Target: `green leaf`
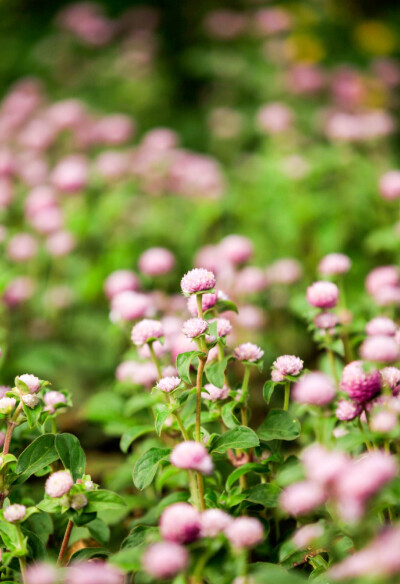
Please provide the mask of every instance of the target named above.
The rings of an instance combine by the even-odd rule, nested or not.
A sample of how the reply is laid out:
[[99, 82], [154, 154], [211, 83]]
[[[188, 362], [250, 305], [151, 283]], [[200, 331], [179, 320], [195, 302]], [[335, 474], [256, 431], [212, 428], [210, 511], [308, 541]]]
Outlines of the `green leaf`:
[[226, 432], [216, 440], [213, 446], [213, 451], [222, 453], [231, 448], [240, 449], [244, 449], [254, 447], [259, 445], [259, 440], [255, 432], [249, 428], [244, 426], [239, 426]]
[[141, 490], [148, 486], [152, 481], [157, 471], [159, 465], [161, 461], [169, 457], [171, 449], [150, 448], [145, 454], [140, 457], [135, 466], [133, 473], [133, 481], [136, 487]]
[[245, 492], [245, 500], [254, 503], [263, 505], [266, 508], [272, 508], [277, 507], [279, 495], [281, 491], [280, 487], [274, 483], [267, 483], [265, 484], [260, 484], [253, 487]]
[[234, 409], [239, 406], [234, 400], [224, 405], [222, 409], [222, 418], [225, 425], [229, 428], [234, 428], [240, 425], [238, 418], [234, 414]]
[[15, 472], [20, 475], [15, 483], [20, 484], [27, 480], [31, 475], [39, 471], [60, 458], [55, 446], [55, 434], [45, 434], [38, 437], [23, 451], [18, 459]]
[[106, 523], [102, 520], [100, 518], [96, 518], [87, 524], [86, 526], [93, 538], [100, 543], [105, 545], [109, 541], [110, 537], [110, 529]]
[[36, 407], [32, 408], [29, 407], [23, 403], [22, 407], [27, 419], [30, 428], [31, 428], [35, 427], [40, 417], [42, 410], [42, 404], [39, 403]]
[[68, 433], [64, 433], [56, 435], [55, 446], [57, 451], [65, 469], [70, 470], [73, 477], [74, 481], [82, 477], [85, 472], [86, 462], [85, 454], [77, 437]]
[[123, 435], [120, 442], [120, 447], [122, 452], [126, 453], [133, 442], [139, 437], [147, 433], [154, 431], [154, 427], [149, 425], [143, 426], [135, 426], [131, 428], [126, 432]]
[[39, 510], [49, 513], [57, 513], [61, 511], [61, 507], [59, 502], [58, 501], [47, 496], [45, 496], [45, 498], [36, 505]]
[[154, 535], [158, 533], [158, 528], [153, 526], [141, 525], [137, 525], [129, 534], [122, 543], [121, 547], [122, 549], [129, 548], [135, 548], [145, 543], [148, 535]]
[[127, 506], [123, 498], [117, 494], [113, 492], [108, 490], [99, 489], [85, 493], [88, 500], [88, 504], [85, 508], [85, 512], [89, 513], [97, 511], [117, 509], [117, 510]]
[[256, 463], [247, 463], [235, 469], [229, 476], [226, 482], [226, 490], [230, 490], [233, 484], [242, 476], [250, 472], [266, 473], [270, 471], [268, 467], [269, 466]]
[[185, 352], [178, 355], [176, 361], [176, 365], [179, 377], [185, 382], [189, 384], [193, 384], [190, 377], [190, 367], [193, 359], [199, 356], [204, 355], [204, 353], [200, 351], [192, 351], [188, 352]]
[[266, 418], [256, 433], [262, 441], [268, 441], [276, 439], [289, 441], [294, 440], [300, 435], [300, 425], [299, 421], [286, 411], [277, 409], [273, 409], [268, 414]]
[[17, 530], [15, 525], [1, 519], [0, 522], [0, 536], [4, 543], [5, 547], [11, 551], [19, 547], [18, 535]]
[[88, 560], [94, 557], [107, 557], [111, 553], [107, 549], [98, 547], [91, 548], [84, 548], [80, 549], [74, 553], [71, 557], [69, 562], [72, 563], [72, 562]]
[[66, 511], [68, 517], [75, 525], [79, 527], [84, 526], [96, 519], [97, 515], [96, 511], [87, 512], [87, 505], [82, 513], [81, 509], [77, 511], [71, 508]]
[[269, 404], [273, 394], [275, 388], [277, 384], [274, 381], [270, 380], [264, 384], [263, 391], [263, 397], [267, 404]]
[[224, 384], [225, 380], [224, 374], [228, 363], [228, 358], [225, 358], [219, 362], [207, 364], [205, 370], [206, 375], [209, 382], [217, 387], [222, 388]]
[[306, 582], [306, 579], [296, 573], [288, 572], [283, 568], [275, 564], [264, 563], [260, 563], [251, 564], [250, 572], [256, 584], [265, 584], [266, 582], [270, 582], [274, 584], [302, 584]]
[[160, 411], [157, 414], [155, 422], [155, 426], [157, 434], [160, 436], [163, 426], [165, 422], [170, 415], [170, 413], [168, 409], [164, 409]]
[[135, 571], [139, 571], [141, 567], [141, 558], [143, 551], [140, 546], [135, 548], [131, 547], [123, 549], [112, 556], [107, 560], [112, 564], [120, 568], [124, 571], [128, 572]]
[[227, 311], [232, 311], [238, 314], [238, 309], [235, 303], [229, 300], [225, 300], [219, 299], [216, 304], [216, 306], [218, 313], [229, 312]]

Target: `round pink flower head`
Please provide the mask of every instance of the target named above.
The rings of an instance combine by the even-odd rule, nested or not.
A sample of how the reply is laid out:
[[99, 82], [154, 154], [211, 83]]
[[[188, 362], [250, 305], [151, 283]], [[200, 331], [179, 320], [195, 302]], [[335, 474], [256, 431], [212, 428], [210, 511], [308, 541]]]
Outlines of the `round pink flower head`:
[[68, 493], [74, 484], [73, 479], [71, 475], [68, 471], [57, 471], [49, 476], [45, 484], [45, 490], [47, 495], [52, 498], [58, 498]]
[[219, 533], [224, 532], [233, 520], [231, 516], [225, 512], [220, 509], [208, 509], [201, 514], [201, 533], [202, 537], [216, 537]]
[[271, 103], [260, 108], [258, 112], [256, 121], [259, 129], [263, 132], [273, 134], [277, 134], [285, 132], [291, 128], [293, 121], [293, 111], [283, 104], [277, 102], [275, 103]]
[[39, 563], [31, 565], [27, 568], [26, 573], [26, 584], [55, 584], [57, 580], [58, 573], [56, 568], [52, 565], [47, 563]]
[[241, 549], [251, 548], [262, 542], [264, 537], [264, 529], [262, 524], [257, 518], [247, 517], [243, 516], [230, 521], [225, 531], [226, 536], [234, 548]]
[[334, 384], [330, 378], [323, 373], [317, 372], [312, 372], [303, 376], [294, 386], [292, 392], [292, 396], [295, 401], [306, 404], [315, 405], [325, 405], [332, 401], [336, 394], [336, 389]]
[[249, 343], [244, 343], [240, 345], [234, 349], [234, 357], [241, 361], [256, 362], [262, 358], [264, 354], [264, 352], [261, 348], [256, 345], [252, 343], [248, 342]]
[[21, 520], [25, 518], [26, 514], [26, 508], [24, 505], [16, 504], [12, 504], [4, 509], [4, 519], [9, 522], [13, 523]]
[[397, 361], [400, 356], [400, 348], [396, 341], [391, 337], [379, 335], [365, 338], [360, 348], [360, 354], [362, 358], [368, 361], [373, 361], [381, 363], [389, 363]]
[[19, 233], [12, 237], [8, 244], [7, 249], [7, 254], [10, 259], [16, 262], [24, 262], [32, 258], [36, 253], [38, 248], [37, 243], [34, 237], [27, 233]]
[[136, 291], [139, 287], [139, 283], [138, 278], [134, 272], [127, 270], [119, 270], [110, 274], [107, 278], [104, 286], [106, 294], [108, 298], [112, 299], [115, 295], [128, 290], [132, 291]]
[[389, 171], [382, 176], [379, 181], [379, 190], [382, 197], [388, 200], [394, 200], [400, 198], [400, 170], [393, 170]]
[[322, 526], [316, 523], [315, 524], [305, 525], [299, 528], [294, 534], [292, 538], [292, 541], [297, 548], [301, 549], [305, 549], [314, 541], [322, 537], [324, 531]]
[[307, 288], [307, 300], [310, 305], [319, 308], [323, 308], [323, 309], [335, 307], [338, 301], [339, 295], [339, 289], [334, 283], [325, 281], [317, 281]]
[[381, 266], [374, 269], [369, 273], [367, 277], [365, 282], [367, 291], [370, 295], [374, 296], [379, 293], [380, 290], [388, 287], [397, 289], [399, 282], [399, 271], [397, 266], [390, 265], [388, 266]]
[[148, 311], [151, 303], [149, 297], [143, 294], [127, 290], [128, 291], [120, 292], [112, 297], [111, 306], [111, 313], [113, 316], [112, 320], [120, 320], [129, 321], [138, 319], [144, 317]]
[[183, 325], [182, 331], [186, 337], [191, 338], [195, 338], [205, 333], [208, 327], [208, 322], [200, 318], [193, 318], [186, 321]]
[[179, 387], [181, 383], [181, 379], [179, 377], [175, 376], [167, 376], [169, 377], [164, 377], [157, 382], [156, 387], [160, 390], [169, 393]]
[[88, 500], [86, 496], [82, 493], [77, 493], [72, 496], [71, 501], [71, 507], [76, 510], [82, 509], [83, 508], [88, 504]]
[[59, 191], [67, 193], [75, 193], [80, 191], [86, 186], [88, 179], [88, 164], [86, 158], [80, 155], [70, 155], [59, 162], [53, 171], [51, 177], [52, 183]]
[[221, 389], [212, 384], [206, 384], [203, 388], [207, 391], [200, 393], [204, 400], [205, 399], [214, 402], [218, 400], [223, 400], [227, 398], [229, 394], [229, 389], [225, 384]]
[[264, 290], [267, 286], [267, 280], [264, 271], [260, 268], [252, 266], [246, 266], [238, 272], [236, 274], [234, 285], [236, 293], [242, 295], [255, 294]]
[[144, 319], [135, 325], [132, 330], [131, 337], [133, 343], [138, 346], [141, 346], [153, 340], [161, 338], [164, 334], [163, 329], [161, 322], [155, 320], [149, 319]]
[[349, 457], [344, 453], [340, 451], [330, 451], [320, 444], [313, 444], [305, 449], [301, 455], [301, 459], [305, 467], [307, 478], [313, 482], [318, 484], [323, 487], [327, 487], [333, 484], [342, 473], [345, 472], [349, 464]]
[[57, 257], [64, 256], [70, 253], [74, 248], [76, 243], [75, 238], [69, 231], [64, 230], [51, 234], [47, 239], [45, 244], [47, 250], [52, 256]]
[[317, 483], [309, 481], [302, 481], [288, 486], [283, 491], [280, 497], [280, 507], [286, 512], [291, 515], [298, 516], [307, 514], [325, 502], [327, 498], [327, 495], [323, 487]]
[[15, 407], [16, 405], [16, 398], [4, 397], [0, 399], [0, 413], [6, 415], [10, 414]]
[[47, 407], [46, 409], [52, 413], [55, 411], [55, 410], [54, 406], [58, 404], [65, 404], [66, 402], [66, 397], [63, 393], [56, 391], [48, 391], [50, 392], [46, 392], [43, 399]]
[[[206, 293], [201, 296], [202, 302], [202, 307], [203, 313], [212, 308], [216, 305], [219, 296], [215, 293], [210, 294]], [[198, 317], [197, 299], [194, 295], [188, 298], [187, 304], [190, 314], [194, 317]]]
[[154, 578], [162, 580], [172, 578], [179, 573], [186, 569], [188, 562], [188, 552], [183, 546], [173, 542], [159, 542], [149, 546], [145, 552], [142, 560], [144, 569], [148, 574]]
[[149, 276], [157, 276], [169, 273], [175, 267], [175, 259], [173, 254], [167, 249], [159, 247], [155, 247], [147, 250], [139, 257], [139, 268], [142, 273]]
[[267, 281], [272, 284], [292, 284], [297, 281], [302, 277], [302, 266], [297, 260], [290, 258], [283, 258], [268, 266], [266, 270]]
[[253, 243], [246, 237], [239, 235], [232, 234], [225, 237], [220, 243], [218, 247], [223, 257], [234, 265], [237, 265], [247, 261], [253, 256]]
[[372, 319], [367, 324], [365, 329], [368, 336], [374, 336], [379, 335], [388, 336], [394, 336], [397, 330], [397, 326], [395, 322], [391, 319], [387, 317], [380, 316]]
[[333, 275], [337, 275], [346, 273], [350, 270], [351, 266], [351, 261], [349, 257], [343, 254], [339, 253], [332, 253], [327, 255], [323, 258], [319, 264], [318, 269], [321, 274], [325, 276]]
[[200, 536], [201, 528], [200, 514], [193, 506], [187, 503], [175, 503], [166, 508], [162, 513], [159, 524], [161, 534], [164, 539], [177, 543], [184, 544], [197, 540]]
[[73, 564], [68, 570], [66, 577], [65, 584], [124, 584], [125, 578], [124, 574], [117, 568], [108, 564], [103, 561], [91, 561]]
[[400, 391], [400, 369], [396, 367], [384, 367], [380, 372], [381, 379], [383, 384], [390, 388], [393, 394], [393, 395], [397, 396]]
[[314, 323], [316, 327], [320, 329], [325, 330], [333, 329], [339, 322], [339, 318], [336, 314], [329, 312], [321, 312], [314, 317]]
[[175, 467], [187, 470], [195, 470], [205, 474], [211, 474], [214, 467], [212, 460], [207, 450], [203, 444], [199, 442], [189, 440], [180, 443], [174, 447], [170, 457], [170, 461]]
[[37, 377], [31, 374], [25, 374], [18, 376], [18, 379], [22, 381], [28, 388], [31, 394], [32, 393], [36, 393], [40, 388], [40, 379]]
[[278, 357], [273, 363], [273, 368], [283, 377], [287, 375], [296, 376], [302, 371], [303, 367], [303, 361], [298, 357], [291, 355], [284, 355]]
[[338, 401], [337, 406], [335, 413], [337, 418], [342, 421], [350, 421], [356, 419], [360, 415], [362, 411], [362, 407], [360, 404], [356, 403], [343, 399]]
[[232, 325], [230, 321], [228, 319], [224, 318], [218, 318], [216, 319], [217, 325], [217, 332], [219, 337], [224, 337], [231, 333], [232, 329]]
[[364, 365], [362, 361], [354, 361], [346, 365], [343, 370], [340, 385], [342, 391], [346, 392], [351, 399], [357, 403], [362, 404], [372, 399], [380, 392], [381, 386], [381, 380], [379, 372], [376, 368], [367, 372], [364, 368]]
[[181, 280], [181, 287], [183, 294], [189, 296], [189, 295], [204, 292], [211, 290], [215, 287], [216, 283], [215, 275], [211, 272], [203, 268], [195, 268], [185, 274]]
[[396, 413], [392, 411], [388, 410], [381, 410], [374, 414], [371, 419], [371, 427], [372, 431], [377, 432], [384, 434], [391, 432], [398, 424], [398, 417]]

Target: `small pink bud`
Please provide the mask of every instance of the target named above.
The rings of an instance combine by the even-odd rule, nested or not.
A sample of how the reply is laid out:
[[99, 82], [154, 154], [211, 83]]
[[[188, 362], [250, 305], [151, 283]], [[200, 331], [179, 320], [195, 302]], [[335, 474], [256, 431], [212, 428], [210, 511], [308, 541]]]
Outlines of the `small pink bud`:
[[13, 523], [21, 520], [25, 518], [26, 512], [26, 508], [24, 505], [16, 504], [12, 504], [4, 509], [4, 519], [9, 522]]
[[57, 498], [61, 497], [70, 491], [74, 483], [73, 479], [71, 475], [68, 471], [57, 471], [49, 476], [45, 484], [45, 490], [48, 496], [52, 498]]
[[319, 308], [332, 308], [336, 306], [339, 296], [339, 289], [334, 283], [325, 281], [319, 281], [314, 283], [307, 288], [307, 300], [310, 305]]
[[228, 525], [225, 531], [226, 536], [234, 548], [241, 549], [251, 548], [261, 543], [264, 537], [264, 527], [258, 519], [250, 517], [240, 517], [232, 520]]
[[180, 443], [174, 447], [170, 457], [170, 461], [175, 467], [187, 470], [195, 470], [205, 474], [211, 474], [214, 467], [212, 460], [206, 448], [199, 442], [189, 440]]

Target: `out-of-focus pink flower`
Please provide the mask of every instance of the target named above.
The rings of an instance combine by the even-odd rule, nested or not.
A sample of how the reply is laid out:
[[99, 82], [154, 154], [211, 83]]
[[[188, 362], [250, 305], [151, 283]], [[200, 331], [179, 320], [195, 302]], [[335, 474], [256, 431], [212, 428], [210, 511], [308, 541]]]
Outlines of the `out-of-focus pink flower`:
[[254, 24], [257, 32], [262, 35], [272, 35], [282, 33], [288, 31], [292, 26], [292, 19], [290, 13], [286, 10], [280, 7], [263, 8], [256, 12], [254, 18]]
[[370, 336], [394, 336], [398, 328], [395, 322], [391, 319], [387, 317], [382, 316], [371, 319], [367, 324], [365, 329], [367, 334]]
[[392, 337], [380, 335], [374, 335], [376, 336], [367, 337], [362, 344], [360, 348], [360, 355], [364, 360], [373, 361], [381, 363], [392, 363], [398, 360], [400, 356], [400, 348], [396, 341]]
[[58, 573], [56, 567], [48, 563], [44, 563], [40, 562], [29, 566], [26, 571], [26, 584], [55, 584], [57, 581]]
[[286, 132], [292, 127], [294, 118], [292, 110], [286, 105], [276, 102], [278, 103], [271, 103], [260, 108], [256, 119], [258, 128], [263, 132], [270, 134], [278, 134]]
[[100, 153], [95, 162], [95, 167], [96, 171], [99, 175], [107, 180], [113, 181], [119, 179], [127, 174], [129, 169], [129, 159], [127, 153], [118, 151], [109, 150]]
[[143, 557], [143, 567], [148, 574], [154, 578], [162, 580], [169, 579], [173, 577], [184, 570], [188, 563], [188, 552], [182, 545], [172, 542], [159, 542], [149, 546], [146, 550]]
[[89, 45], [96, 46], [102, 46], [109, 43], [114, 33], [114, 27], [112, 21], [105, 16], [100, 5], [89, 2], [80, 2], [69, 5], [61, 11], [57, 18], [58, 24], [78, 37], [83, 42]]
[[317, 372], [312, 372], [305, 375], [293, 386], [292, 395], [293, 399], [297, 402], [306, 404], [323, 406], [331, 402], [334, 398], [336, 394], [336, 389], [331, 379], [323, 373]]
[[64, 193], [73, 194], [79, 192], [87, 185], [88, 177], [88, 163], [85, 157], [81, 155], [70, 155], [59, 162], [54, 169], [51, 176], [51, 181], [55, 188]]
[[131, 337], [132, 341], [135, 345], [139, 346], [143, 345], [148, 342], [162, 337], [164, 333], [161, 322], [156, 320], [148, 319], [144, 319], [135, 325], [132, 330]]
[[393, 170], [386, 173], [380, 178], [379, 183], [379, 190], [382, 197], [388, 200], [394, 200], [400, 197], [400, 170]]
[[246, 26], [246, 18], [244, 14], [238, 11], [223, 9], [211, 11], [207, 14], [204, 23], [204, 28], [210, 37], [222, 40], [228, 40], [236, 38], [242, 35]]
[[290, 258], [285, 258], [278, 260], [266, 268], [267, 279], [270, 284], [291, 284], [296, 282], [302, 277], [302, 269], [301, 265], [297, 260]]
[[87, 562], [79, 562], [75, 563], [67, 569], [65, 584], [124, 584], [125, 575], [116, 567], [108, 564], [104, 561], [92, 560]]
[[241, 270], [237, 273], [235, 278], [234, 285], [235, 289], [238, 294], [248, 294], [246, 295], [254, 294], [260, 292], [266, 288], [267, 284], [267, 279], [262, 269], [252, 266], [247, 266]]
[[148, 312], [151, 304], [150, 300], [146, 295], [129, 290], [118, 293], [113, 296], [111, 302], [111, 308], [113, 317], [112, 320], [120, 320], [129, 321], [143, 318]]
[[206, 475], [211, 474], [214, 468], [213, 462], [207, 450], [203, 444], [195, 441], [187, 440], [176, 445], [172, 451], [170, 458], [171, 464], [178, 468], [188, 470], [194, 470]]
[[334, 283], [326, 281], [317, 281], [307, 288], [307, 300], [310, 305], [315, 307], [324, 309], [329, 308], [335, 307], [338, 301], [339, 295], [339, 289]]
[[105, 116], [96, 122], [93, 129], [93, 141], [110, 146], [120, 145], [130, 139], [134, 130], [134, 125], [132, 120], [128, 116], [121, 114], [113, 114], [115, 115]]
[[32, 258], [37, 252], [38, 246], [36, 241], [34, 237], [27, 233], [21, 233], [17, 234], [11, 238], [7, 246], [7, 254], [10, 259], [15, 262], [24, 262]]
[[104, 285], [105, 292], [108, 298], [112, 299], [115, 295], [128, 290], [137, 291], [139, 287], [139, 282], [138, 278], [135, 273], [129, 270], [118, 270], [111, 273], [107, 278]]
[[391, 432], [398, 424], [398, 417], [396, 413], [392, 411], [388, 410], [381, 410], [372, 415], [371, 421], [371, 429], [375, 432], [377, 432], [385, 434]]
[[57, 257], [66, 255], [74, 249], [75, 245], [75, 237], [68, 231], [64, 230], [53, 233], [47, 238], [46, 243], [46, 248], [51, 255]]
[[322, 70], [316, 66], [300, 64], [294, 66], [289, 72], [287, 82], [288, 87], [292, 93], [301, 95], [303, 94], [307, 95], [317, 93], [324, 87], [325, 81], [325, 76]]
[[264, 535], [264, 529], [262, 523], [256, 518], [243, 516], [234, 519], [229, 523], [225, 530], [225, 533], [232, 546], [237, 549], [246, 549], [254, 547], [262, 542]]
[[164, 539], [182, 544], [189, 543], [198, 539], [201, 532], [201, 521], [199, 512], [191, 505], [187, 503], [175, 503], [164, 509], [161, 516], [159, 524], [161, 534]]
[[175, 265], [175, 257], [167, 248], [155, 247], [147, 250], [139, 257], [139, 270], [144, 274], [151, 276], [157, 276], [166, 274], [172, 271]]
[[168, 190], [174, 193], [189, 197], [198, 197], [215, 199], [221, 197], [225, 190], [225, 181], [218, 163], [212, 158], [184, 151], [177, 151], [173, 157], [169, 168], [168, 179]]
[[318, 539], [322, 537], [324, 531], [322, 525], [317, 524], [313, 524], [305, 525], [296, 530], [292, 538], [292, 541], [297, 548], [301, 549], [305, 549], [313, 542]]
[[226, 236], [219, 244], [218, 248], [223, 257], [228, 261], [235, 265], [243, 263], [249, 260], [253, 254], [253, 245], [249, 238], [239, 235], [234, 234]]
[[328, 275], [337, 275], [346, 273], [350, 270], [351, 266], [351, 261], [349, 257], [343, 254], [339, 253], [332, 253], [327, 255], [323, 258], [319, 264], [318, 268], [319, 272], [325, 276]]
[[362, 411], [362, 407], [360, 404], [343, 399], [337, 403], [337, 407], [335, 413], [337, 418], [342, 421], [350, 421], [354, 419], [360, 415]]
[[311, 481], [303, 481], [301, 482], [295, 483], [285, 488], [280, 497], [280, 505], [283, 510], [288, 513], [295, 516], [305, 515], [327, 501], [327, 495], [324, 489], [319, 485]]
[[28, 300], [33, 296], [35, 289], [35, 283], [33, 279], [29, 277], [22, 277], [22, 276], [14, 279], [8, 284], [3, 294], [3, 302], [9, 306], [13, 307], [18, 305]]

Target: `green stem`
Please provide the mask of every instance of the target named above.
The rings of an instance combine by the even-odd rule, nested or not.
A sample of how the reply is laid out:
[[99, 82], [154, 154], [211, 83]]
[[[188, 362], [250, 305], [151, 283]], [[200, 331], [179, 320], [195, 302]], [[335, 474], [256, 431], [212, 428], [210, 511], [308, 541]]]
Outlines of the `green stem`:
[[284, 401], [283, 408], [286, 412], [287, 411], [289, 407], [290, 397], [290, 381], [286, 381], [284, 389]]
[[191, 497], [193, 501], [194, 506], [200, 511], [201, 510], [200, 493], [199, 495], [197, 480], [194, 471], [190, 470], [188, 470], [189, 485], [191, 494]]
[[330, 363], [332, 374], [336, 384], [336, 386], [339, 386], [339, 381], [336, 368], [335, 360], [333, 352], [329, 346], [326, 348], [327, 352]]
[[53, 416], [51, 420], [51, 424], [52, 432], [53, 434], [57, 434], [57, 426], [55, 417]]
[[198, 317], [202, 319], [204, 318], [202, 303], [202, 296], [201, 294], [197, 294], [196, 297], [197, 305]]
[[205, 368], [206, 358], [199, 358], [199, 363], [197, 372], [196, 385], [196, 418], [195, 437], [196, 441], [201, 441], [201, 399], [202, 381], [204, 366]]
[[162, 377], [162, 373], [160, 364], [158, 359], [155, 353], [153, 346], [153, 341], [152, 341], [148, 343], [148, 344], [151, 356], [153, 362], [156, 367], [159, 379], [163, 378]]
[[196, 472], [197, 482], [198, 491], [200, 504], [200, 510], [203, 511], [206, 509], [204, 495], [204, 480], [202, 475], [200, 472]]
[[[22, 580], [22, 584], [26, 584], [26, 561], [24, 556], [20, 557], [19, 556], [19, 561]], [[20, 525], [16, 522], [15, 525], [17, 533], [18, 545], [20, 550], [22, 551], [24, 550], [24, 546], [23, 535], [21, 531]]]

